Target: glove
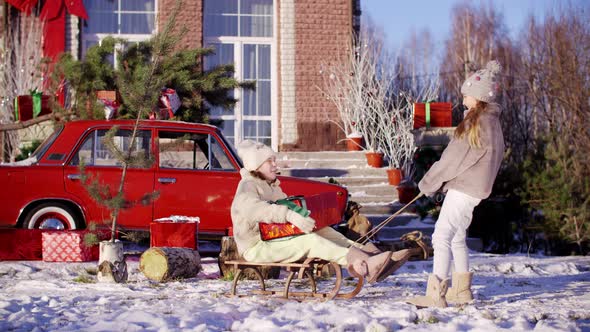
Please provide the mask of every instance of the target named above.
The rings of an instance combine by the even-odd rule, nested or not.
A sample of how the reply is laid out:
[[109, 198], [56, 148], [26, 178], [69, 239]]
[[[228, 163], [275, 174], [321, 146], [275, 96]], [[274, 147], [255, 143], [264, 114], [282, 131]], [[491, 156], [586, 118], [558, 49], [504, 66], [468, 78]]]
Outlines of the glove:
[[305, 233], [311, 233], [315, 227], [315, 220], [309, 217], [304, 217], [294, 211], [288, 210], [286, 216], [287, 221], [288, 221], [297, 227]]

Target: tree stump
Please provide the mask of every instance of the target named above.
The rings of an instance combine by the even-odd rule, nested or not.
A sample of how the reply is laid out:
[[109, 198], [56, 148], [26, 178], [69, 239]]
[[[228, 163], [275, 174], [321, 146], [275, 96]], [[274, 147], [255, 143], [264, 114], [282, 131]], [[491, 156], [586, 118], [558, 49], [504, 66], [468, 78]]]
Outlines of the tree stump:
[[[232, 265], [226, 265], [224, 261], [237, 260], [245, 260], [238, 252], [234, 238], [230, 236], [223, 236], [221, 243], [221, 250], [218, 261], [221, 275], [225, 278], [232, 278], [237, 273], [235, 267]], [[278, 279], [280, 272], [280, 268], [276, 267], [267, 266], [258, 268], [265, 279]], [[259, 280], [255, 273], [248, 269], [246, 269], [242, 274], [246, 279], [253, 280]]]
[[187, 248], [171, 247], [152, 247], [144, 252], [141, 256], [139, 268], [144, 274], [149, 279], [160, 282], [164, 282], [179, 278], [189, 278], [194, 277], [200, 272], [201, 268], [200, 256], [198, 251]]

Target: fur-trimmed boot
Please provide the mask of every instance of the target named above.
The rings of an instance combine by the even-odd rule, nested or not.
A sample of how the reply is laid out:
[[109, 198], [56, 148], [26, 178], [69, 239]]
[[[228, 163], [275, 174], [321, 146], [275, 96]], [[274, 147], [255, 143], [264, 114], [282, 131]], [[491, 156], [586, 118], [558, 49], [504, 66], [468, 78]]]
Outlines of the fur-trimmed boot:
[[376, 246], [372, 242], [368, 242], [365, 244], [361, 246], [363, 247], [359, 248], [364, 252], [370, 255], [376, 255], [382, 253], [382, 251]]
[[448, 303], [457, 304], [465, 304], [471, 302], [473, 299], [473, 295], [471, 289], [472, 282], [473, 276], [473, 272], [452, 272], [452, 286], [448, 290], [446, 295], [446, 299]]
[[449, 279], [445, 279], [441, 280], [434, 274], [430, 274], [428, 280], [427, 288], [425, 296], [418, 296], [409, 299], [405, 302], [416, 305], [418, 307], [437, 307], [444, 308], [448, 306], [445, 296], [447, 292], [448, 288]]
[[408, 249], [404, 249], [397, 251], [393, 252], [391, 258], [395, 263], [392, 268], [392, 270], [389, 274], [393, 273], [406, 263], [408, 260], [412, 255], [411, 251]]
[[388, 251], [372, 256], [353, 246], [349, 248], [346, 258], [348, 263], [348, 270], [351, 275], [357, 277], [363, 276], [369, 283], [374, 283], [385, 278], [388, 275], [384, 275], [393, 263], [391, 259], [392, 252]]

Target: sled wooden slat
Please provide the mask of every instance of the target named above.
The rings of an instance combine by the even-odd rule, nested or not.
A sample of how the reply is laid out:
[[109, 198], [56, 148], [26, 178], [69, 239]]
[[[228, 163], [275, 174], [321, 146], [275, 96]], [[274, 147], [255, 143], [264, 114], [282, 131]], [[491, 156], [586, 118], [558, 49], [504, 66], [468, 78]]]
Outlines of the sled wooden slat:
[[[342, 268], [336, 263], [314, 258], [309, 258], [302, 262], [292, 263], [259, 263], [236, 260], [226, 261], [225, 264], [234, 266], [237, 272], [234, 277], [231, 290], [229, 296], [236, 296], [241, 297], [251, 295], [280, 295], [284, 298], [296, 297], [311, 298], [318, 298], [326, 300], [330, 300], [335, 298], [346, 299], [352, 298], [360, 292], [364, 283], [364, 279], [359, 277], [355, 287], [351, 292], [345, 293], [340, 293], [340, 289], [342, 285]], [[265, 280], [258, 268], [269, 266], [278, 267], [288, 272], [283, 291], [266, 289]], [[247, 295], [237, 295], [237, 285], [245, 269], [249, 269], [253, 271], [260, 283], [260, 288], [252, 291]], [[324, 266], [330, 266], [336, 271], [336, 278], [333, 289], [328, 292], [317, 292], [316, 276], [320, 274]], [[296, 276], [298, 280], [308, 278], [310, 291], [290, 291], [289, 289], [293, 280]]]

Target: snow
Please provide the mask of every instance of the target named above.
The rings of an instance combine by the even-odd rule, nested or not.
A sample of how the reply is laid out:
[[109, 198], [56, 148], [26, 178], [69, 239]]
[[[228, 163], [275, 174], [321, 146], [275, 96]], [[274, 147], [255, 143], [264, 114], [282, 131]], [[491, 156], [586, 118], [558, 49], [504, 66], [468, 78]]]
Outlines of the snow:
[[[198, 277], [166, 283], [157, 283], [146, 279], [138, 269], [138, 257], [128, 257], [130, 277], [126, 284], [97, 283], [93, 272], [96, 268], [96, 262], [78, 263], [52, 263], [37, 261], [0, 262], [0, 331], [265, 331], [456, 331], [590, 331], [590, 257], [556, 257], [513, 255], [496, 255], [471, 252], [471, 269], [475, 274], [473, 289], [475, 298], [473, 303], [459, 307], [419, 309], [403, 302], [404, 298], [424, 293], [427, 274], [432, 270], [432, 261], [410, 261], [382, 283], [365, 286], [354, 299], [323, 302], [316, 300], [300, 301], [261, 296], [238, 298], [226, 297], [232, 282], [220, 278], [216, 258], [203, 258], [203, 270]], [[243, 281], [238, 286], [239, 293], [256, 288], [257, 283]], [[319, 281], [319, 288], [329, 287], [330, 280]], [[270, 288], [276, 288], [282, 284], [280, 280], [270, 282]], [[345, 280], [346, 287], [351, 288], [353, 283]]]

